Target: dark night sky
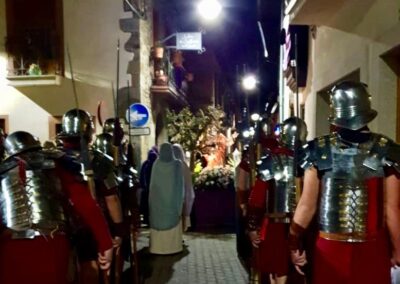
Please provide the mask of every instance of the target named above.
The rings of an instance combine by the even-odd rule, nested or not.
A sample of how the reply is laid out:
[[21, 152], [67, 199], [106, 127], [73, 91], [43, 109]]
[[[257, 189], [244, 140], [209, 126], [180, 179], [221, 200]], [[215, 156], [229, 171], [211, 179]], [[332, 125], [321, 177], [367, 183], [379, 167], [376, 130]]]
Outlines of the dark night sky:
[[[220, 18], [215, 24], [205, 25], [201, 21], [196, 13], [196, 3], [199, 1], [189, 0], [158, 0], [158, 3], [164, 4], [167, 9], [164, 9], [164, 17], [168, 17], [176, 31], [198, 31], [200, 28], [206, 31], [203, 37], [203, 44], [207, 50], [215, 53], [222, 72], [227, 76], [227, 82], [233, 86], [237, 85], [237, 68], [241, 73], [245, 64], [248, 71], [258, 72], [260, 81], [258, 94], [262, 105], [268, 100], [274, 100], [278, 91], [278, 73], [279, 49], [280, 27], [280, 10], [281, 0], [219, 0], [223, 7], [223, 12]], [[263, 56], [262, 42], [257, 24], [257, 20], [261, 22], [263, 27], [269, 54], [269, 58], [265, 59]], [[255, 99], [250, 99], [250, 104], [255, 105]], [[173, 1], [175, 6], [171, 7]], [[236, 88], [237, 93], [241, 91]]]

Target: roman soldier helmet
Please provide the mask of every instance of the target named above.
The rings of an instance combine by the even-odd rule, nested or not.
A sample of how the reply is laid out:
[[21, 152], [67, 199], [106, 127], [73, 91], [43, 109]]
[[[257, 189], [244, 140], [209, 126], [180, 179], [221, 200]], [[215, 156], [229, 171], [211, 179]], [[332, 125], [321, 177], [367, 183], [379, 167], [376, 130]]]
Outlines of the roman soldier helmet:
[[260, 129], [265, 136], [269, 136], [273, 134], [274, 130], [274, 121], [269, 117], [264, 117], [260, 122]]
[[329, 118], [330, 123], [336, 126], [354, 130], [360, 129], [365, 126], [376, 117], [377, 111], [371, 108], [371, 96], [369, 93], [365, 84], [359, 82], [345, 81], [337, 85], [332, 89], [330, 97], [331, 103], [331, 115]]
[[307, 132], [307, 127], [305, 122], [301, 119], [297, 117], [290, 117], [282, 122], [279, 126], [280, 131], [279, 135], [279, 139], [282, 144], [286, 147], [294, 150], [297, 145], [302, 145], [306, 142]]
[[71, 109], [65, 113], [62, 119], [62, 130], [59, 136], [60, 138], [73, 137], [78, 137], [82, 135], [87, 139], [90, 140], [94, 132], [94, 124], [90, 114], [84, 110], [78, 109]]
[[[115, 118], [109, 118], [105, 120], [103, 127], [103, 133], [108, 133], [112, 135], [115, 127]], [[121, 129], [125, 128], [124, 127], [125, 120], [123, 118], [119, 118], [119, 122], [120, 122]]]
[[41, 149], [42, 147], [40, 142], [38, 138], [27, 132], [23, 131], [17, 131], [7, 136], [7, 137], [4, 142], [5, 151], [9, 156], [13, 156], [29, 150]]
[[107, 155], [111, 157], [113, 157], [113, 136], [107, 133], [103, 133], [98, 135], [97, 135], [96, 139], [93, 145], [93, 149], [97, 151]]

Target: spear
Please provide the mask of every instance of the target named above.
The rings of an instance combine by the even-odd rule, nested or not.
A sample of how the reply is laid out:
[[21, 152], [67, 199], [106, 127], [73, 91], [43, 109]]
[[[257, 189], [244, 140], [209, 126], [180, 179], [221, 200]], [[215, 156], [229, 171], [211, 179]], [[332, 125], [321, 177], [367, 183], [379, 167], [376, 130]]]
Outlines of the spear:
[[[131, 239], [133, 252], [131, 252], [131, 269], [133, 273], [134, 283], [139, 283], [138, 259], [137, 254], [137, 239], [136, 235], [138, 223], [140, 223], [136, 221], [139, 219], [137, 210], [134, 209], [134, 205], [137, 205], [129, 202], [130, 205], [132, 224], [130, 224], [131, 228]], [[127, 160], [127, 164], [129, 168], [132, 168], [134, 164], [133, 153], [133, 147], [131, 141], [131, 116], [130, 103], [129, 105], [130, 99], [130, 85], [128, 79], [127, 83], [128, 91], [127, 93], [128, 97], [128, 131], [129, 139], [128, 137]]]
[[[89, 189], [91, 194], [94, 199], [96, 199], [95, 187], [93, 177], [93, 169], [92, 169], [89, 156], [88, 143], [85, 138], [83, 134], [83, 131], [80, 131], [80, 139], [81, 155], [83, 167], [83, 172], [86, 177], [88, 184]], [[67, 47], [67, 52], [70, 70], [74, 97], [75, 101], [77, 116], [78, 122], [80, 119], [79, 104], [74, 77], [72, 62], [68, 46]]]
[[[93, 171], [90, 160], [89, 155], [88, 142], [85, 138], [82, 131], [80, 131], [80, 139], [81, 155], [83, 166], [83, 171], [86, 178], [91, 195], [96, 201], [95, 185], [93, 175]], [[70, 70], [74, 96], [75, 100], [78, 122], [80, 119], [79, 106], [78, 97], [76, 89], [76, 86], [73, 73], [72, 62], [68, 46], [67, 47], [67, 52]], [[105, 270], [102, 271], [103, 276], [104, 284], [109, 284], [108, 272]]]
[[[115, 114], [113, 134], [114, 158], [114, 164], [117, 170], [120, 166], [120, 158], [121, 144], [124, 134], [123, 130], [121, 127], [120, 120], [118, 116], [118, 108], [119, 78], [120, 46], [120, 42], [118, 38], [117, 45], [117, 57], [116, 88], [114, 101], [115, 107]], [[114, 282], [118, 284], [120, 283], [123, 262], [121, 253], [120, 248], [115, 251], [115, 259], [114, 268], [115, 266]]]

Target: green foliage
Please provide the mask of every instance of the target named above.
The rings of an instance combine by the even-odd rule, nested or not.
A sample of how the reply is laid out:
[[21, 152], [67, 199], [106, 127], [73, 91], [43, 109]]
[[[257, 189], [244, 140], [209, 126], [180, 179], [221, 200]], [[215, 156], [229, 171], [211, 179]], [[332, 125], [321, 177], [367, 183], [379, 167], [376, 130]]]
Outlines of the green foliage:
[[217, 134], [222, 128], [222, 120], [224, 117], [224, 113], [221, 109], [210, 106], [204, 110], [200, 110], [196, 113], [194, 115], [188, 107], [183, 109], [178, 113], [167, 110], [166, 120], [167, 124], [168, 134], [172, 143], [180, 143], [184, 149], [193, 153], [196, 150], [200, 152], [203, 147], [206, 147], [208, 141], [212, 136]]

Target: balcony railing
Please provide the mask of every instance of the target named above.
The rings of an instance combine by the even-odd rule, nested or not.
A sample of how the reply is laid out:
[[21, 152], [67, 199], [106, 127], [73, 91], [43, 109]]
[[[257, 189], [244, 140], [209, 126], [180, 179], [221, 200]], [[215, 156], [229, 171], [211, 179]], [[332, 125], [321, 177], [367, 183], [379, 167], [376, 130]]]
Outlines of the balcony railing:
[[[27, 30], [17, 35], [10, 35], [6, 37], [6, 50], [9, 60], [8, 76], [21, 76], [32, 75], [32, 71], [36, 75], [50, 75], [61, 74], [63, 65], [61, 41], [60, 37], [55, 34], [49, 29], [33, 29], [31, 30]], [[31, 71], [33, 67], [35, 70]]]
[[[169, 96], [182, 104], [187, 104], [187, 96], [188, 86], [187, 73], [184, 67], [173, 66], [172, 62], [169, 59], [169, 52], [164, 53], [165, 49], [161, 47], [153, 48], [153, 54], [152, 58], [154, 67], [154, 71], [153, 84], [151, 90], [153, 94], [168, 94]], [[162, 49], [162, 51], [158, 49]]]

